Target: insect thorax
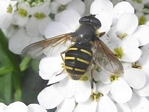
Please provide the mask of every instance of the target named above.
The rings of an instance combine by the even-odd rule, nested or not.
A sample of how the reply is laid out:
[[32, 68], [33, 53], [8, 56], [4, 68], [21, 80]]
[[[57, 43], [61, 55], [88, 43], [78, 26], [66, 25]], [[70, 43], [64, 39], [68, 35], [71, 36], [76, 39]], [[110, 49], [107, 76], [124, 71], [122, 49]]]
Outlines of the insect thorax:
[[93, 25], [88, 23], [85, 23], [81, 25], [76, 32], [74, 32], [73, 36], [76, 38], [77, 42], [77, 43], [82, 44], [87, 44], [91, 41], [95, 41], [96, 37], [96, 30]]

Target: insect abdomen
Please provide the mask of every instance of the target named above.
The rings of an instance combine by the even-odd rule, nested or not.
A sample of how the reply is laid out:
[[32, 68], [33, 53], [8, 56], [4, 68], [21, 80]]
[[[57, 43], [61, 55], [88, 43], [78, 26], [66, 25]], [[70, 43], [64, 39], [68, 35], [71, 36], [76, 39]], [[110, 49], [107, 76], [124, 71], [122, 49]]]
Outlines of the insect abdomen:
[[91, 49], [87, 46], [76, 44], [74, 45], [69, 48], [68, 49], [65, 55], [65, 68], [72, 78], [72, 79], [77, 80], [79, 80], [86, 72], [89, 66], [92, 59], [92, 53]]

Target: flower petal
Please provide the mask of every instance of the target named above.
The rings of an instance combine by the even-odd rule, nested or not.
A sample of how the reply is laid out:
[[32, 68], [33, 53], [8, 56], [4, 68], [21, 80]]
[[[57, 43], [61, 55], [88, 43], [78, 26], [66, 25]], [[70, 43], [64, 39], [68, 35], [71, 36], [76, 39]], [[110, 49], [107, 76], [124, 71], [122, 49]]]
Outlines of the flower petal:
[[75, 109], [74, 112], [96, 112], [96, 110], [97, 102], [91, 101], [90, 99], [88, 100], [87, 101], [82, 103], [78, 103], [78, 104]]
[[60, 22], [63, 23], [68, 26], [71, 30], [71, 31], [75, 32], [73, 31], [77, 31], [76, 30], [79, 26], [79, 22], [80, 16], [78, 12], [72, 9], [68, 9], [68, 10], [63, 11], [60, 16]]
[[101, 24], [102, 24], [100, 30], [99, 28], [99, 32], [106, 32], [107, 33], [110, 29], [112, 23], [112, 19], [110, 15], [109, 14], [109, 13], [103, 11], [99, 13], [95, 16], [100, 20]]
[[51, 85], [50, 87], [47, 87], [44, 89], [39, 93], [37, 98], [40, 105], [47, 109], [52, 109], [56, 107], [62, 102], [64, 98], [59, 92], [57, 88], [57, 85], [59, 84], [53, 84], [55, 85]]
[[21, 54], [21, 51], [28, 45], [29, 45], [31, 39], [27, 34], [26, 30], [23, 28], [21, 28], [21, 30], [20, 28], [14, 36], [10, 38], [9, 43], [9, 49], [16, 54]]
[[121, 15], [122, 14], [127, 12], [132, 13], [134, 13], [134, 9], [130, 3], [128, 2], [122, 1], [124, 2], [120, 2], [115, 5], [113, 11], [112, 9], [112, 13], [114, 20], [115, 23], [116, 21]]
[[49, 79], [48, 84], [48, 85], [53, 84], [62, 80], [68, 76], [69, 75], [65, 72], [66, 73], [62, 73], [58, 75], [54, 75]]
[[40, 62], [39, 69], [39, 73], [41, 74], [39, 74], [43, 79], [48, 80], [54, 75], [61, 73], [63, 70], [62, 66], [61, 65], [62, 60], [60, 56], [56, 56], [58, 57], [49, 57], [43, 58]]
[[120, 47], [122, 47], [123, 53], [123, 55], [121, 59], [123, 61], [130, 62], [134, 62], [136, 61], [140, 58], [141, 54], [141, 50], [137, 47], [139, 47], [139, 44], [137, 40], [133, 38], [131, 37], [133, 36], [126, 36], [122, 41], [120, 44]]
[[91, 5], [90, 12], [92, 14], [97, 14], [102, 11], [105, 11], [110, 13], [113, 9], [113, 5], [111, 1], [107, 0], [94, 0]]
[[47, 112], [44, 108], [37, 104], [29, 104], [28, 107], [28, 112]]
[[76, 86], [72, 83], [74, 83], [73, 80], [68, 77], [65, 78], [65, 79], [60, 82], [59, 83], [58, 87], [59, 93], [63, 95], [65, 98], [69, 98], [73, 96], [74, 95], [75, 87], [73, 86]]
[[28, 112], [27, 107], [25, 104], [19, 101], [12, 103], [6, 107], [5, 112]]
[[146, 79], [147, 77], [145, 86], [140, 89], [134, 89], [135, 92], [140, 96], [149, 96], [149, 83], [148, 79], [149, 81], [149, 76], [147, 75]]
[[108, 73], [104, 70], [101, 71], [101, 73], [100, 71], [96, 77], [98, 76], [99, 78], [102, 82], [102, 83], [107, 84], [111, 83], [110, 78], [110, 74]]
[[124, 53], [121, 59], [122, 61], [129, 62], [135, 62], [140, 58], [141, 54], [141, 50], [138, 48], [122, 48]]
[[40, 33], [38, 27], [38, 23], [36, 19], [37, 18], [31, 17], [30, 17], [25, 27], [26, 27], [27, 32], [29, 36], [34, 37], [38, 36]]
[[140, 89], [141, 88], [145, 85], [146, 81], [146, 77], [144, 71], [139, 69], [132, 68], [130, 69], [125, 69], [124, 73], [126, 74], [123, 75], [123, 79], [128, 83], [130, 87], [132, 87], [136, 89]]
[[117, 109], [115, 105], [111, 99], [106, 95], [105, 94], [102, 98], [101, 96], [98, 102], [97, 108], [97, 112], [117, 112]]
[[[72, 0], [71, 2], [68, 3], [66, 9], [73, 9], [78, 12], [80, 15], [83, 15], [85, 10], [85, 5], [84, 2], [82, 2], [81, 0]], [[71, 17], [71, 16], [70, 16]], [[71, 19], [72, 19], [72, 18]]]
[[133, 112], [149, 112], [149, 102], [146, 98], [138, 96], [139, 95], [133, 94], [131, 99], [128, 103], [132, 111]]
[[[73, 111], [75, 106], [75, 102], [74, 98], [68, 98], [70, 99], [66, 99], [57, 107], [57, 111], [60, 112], [72, 112]], [[68, 106], [69, 104], [69, 108]]]
[[4, 111], [7, 106], [8, 105], [3, 104], [5, 103], [0, 103], [0, 112], [4, 112]]
[[62, 34], [69, 33], [71, 32], [70, 28], [64, 24], [60, 22], [50, 22], [47, 26], [45, 30], [45, 37], [48, 38], [57, 36]]
[[38, 22], [38, 26], [40, 34], [44, 35], [44, 34], [47, 24], [52, 20], [48, 17], [47, 17], [39, 21]]
[[128, 102], [131, 98], [132, 94], [132, 90], [131, 89], [125, 81], [121, 78], [117, 79], [119, 80], [116, 80], [110, 84], [110, 92], [112, 95], [114, 100], [119, 103], [124, 103]]
[[76, 102], [80, 103], [78, 102], [84, 102], [85, 101], [90, 97], [91, 93], [91, 85], [89, 80], [85, 81], [74, 81], [75, 89], [75, 93], [74, 95]]
[[122, 104], [120, 103], [116, 103], [116, 104], [118, 111], [119, 112], [132, 112], [128, 104], [126, 103]]
[[139, 43], [140, 46], [142, 46], [148, 43], [149, 43], [149, 37], [148, 39], [149, 31], [149, 27], [146, 25], [141, 25], [139, 26], [138, 26], [133, 35], [133, 38], [137, 39]]
[[100, 82], [96, 84], [98, 86], [96, 87], [98, 92], [104, 94], [108, 94], [109, 92], [109, 84], [104, 84], [101, 82]]
[[9, 27], [11, 23], [12, 19], [12, 15], [10, 14], [2, 14], [4, 15], [0, 15], [0, 27], [1, 29], [5, 29]]
[[122, 14], [118, 20], [117, 24], [116, 25], [116, 34], [118, 35], [122, 35], [126, 33], [128, 35], [130, 35], [134, 32], [138, 25], [138, 19], [136, 15], [132, 13], [126, 13]]

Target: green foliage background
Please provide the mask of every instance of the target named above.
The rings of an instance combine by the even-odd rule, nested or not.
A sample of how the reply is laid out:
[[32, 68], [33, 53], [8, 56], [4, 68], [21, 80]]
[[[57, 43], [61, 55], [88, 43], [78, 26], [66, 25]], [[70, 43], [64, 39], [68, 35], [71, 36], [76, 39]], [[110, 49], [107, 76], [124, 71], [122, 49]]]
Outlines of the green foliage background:
[[40, 60], [33, 60], [27, 57], [24, 57], [20, 55], [13, 54], [8, 48], [8, 40], [4, 35], [2, 31], [0, 31], [0, 102], [2, 102], [6, 104], [7, 105], [15, 101], [22, 101], [26, 104], [34, 103], [38, 103], [37, 98], [38, 93], [46, 86], [47, 82], [47, 81], [42, 80], [38, 74], [38, 69]]

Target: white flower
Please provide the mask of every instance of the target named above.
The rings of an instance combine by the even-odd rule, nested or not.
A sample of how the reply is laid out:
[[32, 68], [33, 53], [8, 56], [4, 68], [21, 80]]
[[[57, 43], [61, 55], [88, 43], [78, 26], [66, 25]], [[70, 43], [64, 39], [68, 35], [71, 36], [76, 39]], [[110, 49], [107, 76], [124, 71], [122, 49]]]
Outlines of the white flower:
[[[42, 106], [48, 109], [57, 107], [57, 112], [67, 111], [70, 112], [83, 112], [81, 111], [90, 112], [117, 112], [119, 111], [126, 112], [124, 111], [131, 112], [131, 109], [139, 112], [142, 107], [148, 110], [149, 106], [145, 105], [143, 107], [144, 101], [140, 103], [138, 102], [139, 106], [135, 106], [134, 99], [138, 100], [143, 98], [147, 102], [142, 96], [146, 96], [149, 94], [148, 87], [148, 77], [146, 77], [148, 72], [147, 66], [143, 69], [136, 68], [131, 64], [138, 60], [141, 62], [139, 59], [141, 55], [141, 50], [139, 47], [148, 43], [149, 43], [148, 39], [145, 41], [147, 37], [149, 30], [147, 25], [138, 26], [138, 20], [134, 12], [134, 8], [127, 2], [122, 2], [113, 7], [113, 4], [108, 0], [95, 0], [92, 4], [90, 10], [91, 14], [96, 14], [96, 18], [100, 20], [102, 25], [98, 32], [105, 32], [105, 35], [100, 38], [116, 55], [122, 62], [124, 68], [124, 72], [123, 76], [110, 75], [110, 74], [103, 70], [100, 70], [98, 73], [95, 69], [93, 76], [94, 75], [95, 84], [92, 93], [91, 90], [90, 77], [87, 75], [87, 80], [82, 81], [75, 81], [70, 78], [68, 73], [64, 69], [61, 64], [63, 61], [60, 56], [60, 52], [66, 51], [71, 44], [69, 42], [62, 46], [60, 45], [58, 49], [55, 49], [51, 51], [47, 49], [43, 50], [47, 57], [42, 59], [40, 63], [40, 69], [39, 73], [42, 78], [49, 81], [48, 84], [52, 85], [44, 89], [38, 96], [38, 100]], [[66, 10], [56, 16], [56, 21], [49, 23], [45, 31], [46, 38], [50, 38], [59, 35], [76, 31], [79, 26], [79, 22], [80, 16], [76, 11], [72, 10]], [[143, 65], [148, 65], [143, 63], [146, 59], [144, 58], [142, 60]], [[70, 109], [68, 109], [67, 104], [70, 103]], [[147, 51], [145, 55], [141, 57], [148, 57], [147, 56]], [[56, 53], [51, 57], [50, 58], [51, 53]], [[135, 93], [139, 96], [134, 97]], [[76, 108], [73, 104], [77, 103]], [[90, 75], [90, 69], [87, 74], [89, 73]], [[54, 30], [58, 28], [58, 31]]]
[[0, 112], [47, 112], [44, 108], [37, 104], [29, 104], [27, 107], [23, 102], [17, 101], [15, 102], [14, 102], [8, 105], [8, 106], [2, 103], [0, 103]]
[[4, 112], [5, 108], [7, 107], [4, 103], [0, 103], [0, 112]]
[[[96, 82], [97, 81], [98, 82], [99, 80], [99, 85], [97, 82], [97, 91], [103, 94], [108, 94], [110, 92], [113, 99], [118, 103], [125, 103], [130, 100], [130, 99], [132, 95], [132, 91], [130, 87], [123, 78], [119, 77], [118, 79], [116, 76], [112, 76], [107, 73], [104, 71], [102, 71], [102, 72], [94, 74], [94, 78]], [[142, 82], [145, 83], [145, 82], [146, 81]]]
[[[79, 22], [80, 16], [75, 10], [70, 9], [68, 10], [63, 11], [57, 19], [56, 19], [57, 21], [56, 22], [58, 23], [54, 23], [50, 22], [45, 31], [45, 35], [47, 38], [50, 37], [56, 36], [61, 34], [68, 33], [76, 31], [76, 30], [79, 26]], [[56, 31], [53, 30], [55, 29], [50, 29], [53, 27], [60, 29]], [[55, 26], [53, 25], [55, 24]]]
[[85, 10], [85, 4], [80, 0], [71, 0], [73, 1], [69, 2], [66, 8], [66, 10], [69, 9], [73, 9], [77, 11], [81, 16], [84, 14]]
[[[90, 96], [91, 90], [90, 82], [88, 80], [86, 81], [75, 81], [67, 77], [67, 78], [64, 79], [58, 84], [51, 85], [50, 87], [47, 87], [39, 93], [38, 98], [39, 103], [45, 108], [47, 109], [51, 109], [57, 107], [58, 107], [57, 111], [58, 110], [62, 112], [62, 110], [67, 110], [67, 112], [71, 112], [74, 108], [75, 106], [75, 102], [77, 102], [77, 103], [86, 101]], [[66, 104], [69, 104], [69, 109], [68, 106]]]
[[0, 1], [0, 28], [4, 30], [4, 29], [8, 28], [11, 23], [12, 19], [12, 15], [14, 10], [14, 6], [16, 3], [16, 1], [4, 0], [5, 1]]
[[74, 112], [117, 112], [117, 109], [114, 103], [107, 95], [104, 95], [100, 97], [97, 102], [95, 101], [93, 101], [89, 99], [88, 101], [81, 103], [78, 104], [75, 109]]
[[139, 90], [144, 88], [144, 87], [147, 82], [146, 75], [144, 71], [140, 69], [133, 68], [129, 68], [124, 66], [124, 75], [121, 77], [112, 76], [110, 75], [106, 72], [102, 70], [102, 71], [98, 73], [99, 72], [95, 72], [94, 75], [94, 77], [95, 81], [99, 82], [97, 84], [97, 88], [96, 88], [98, 92], [105, 94], [111, 93], [111, 97], [118, 103], [125, 103], [130, 100], [131, 96], [132, 96], [132, 92], [131, 88], [132, 88], [137, 91], [139, 91]]
[[44, 32], [45, 28], [47, 25], [51, 20], [49, 16], [50, 12], [50, 10], [48, 6], [48, 2], [47, 2], [43, 4], [41, 4], [31, 8], [30, 12], [29, 12], [31, 16], [28, 21], [25, 27], [26, 27], [27, 32], [29, 36], [35, 37], [41, 35], [39, 34], [44, 35]]
[[110, 15], [110, 14], [113, 9], [113, 4], [108, 0], [96, 0], [91, 4], [90, 13], [92, 14], [96, 14], [96, 18], [98, 18], [100, 20], [101, 24], [102, 24], [100, 30], [99, 28], [99, 32], [103, 32], [107, 33], [110, 29], [112, 23], [112, 19]]
[[21, 52], [26, 46], [30, 44], [44, 39], [43, 36], [40, 35], [36, 37], [31, 37], [29, 36], [24, 28], [20, 28], [9, 40], [9, 49], [13, 52], [17, 54], [21, 54]]
[[[135, 9], [135, 13], [137, 16], [139, 20], [139, 24], [143, 24], [147, 22], [148, 19], [149, 21], [148, 12], [148, 7], [147, 9], [148, 0], [125, 0], [126, 1], [130, 3], [134, 8]], [[114, 3], [115, 4], [119, 2], [124, 1], [122, 0], [111, 0], [113, 4]]]
[[94, 0], [84, 0], [85, 8], [84, 16], [85, 15], [90, 15], [90, 7], [92, 3]]
[[[136, 31], [138, 34], [138, 35], [142, 35], [146, 36], [147, 33], [143, 34], [141, 33], [145, 32], [142, 30], [139, 32], [137, 32], [138, 30], [139, 27], [137, 26], [138, 24], [138, 20], [136, 16], [132, 13], [124, 13], [118, 18], [117, 23], [114, 24], [116, 25], [113, 25], [110, 31], [110, 32], [107, 33], [108, 42], [106, 42], [108, 47], [114, 52], [115, 52], [118, 57], [123, 61], [128, 62], [134, 62], [138, 60], [141, 55], [141, 51], [138, 47], [140, 46], [139, 42], [136, 40], [138, 40], [136, 34], [135, 35]], [[144, 38], [139, 38], [141, 42]], [[103, 36], [101, 39], [102, 39], [105, 37]], [[149, 30], [149, 29], [146, 28], [146, 30]], [[131, 22], [132, 21], [134, 22]]]
[[134, 93], [131, 99], [128, 103], [132, 111], [133, 112], [148, 112], [149, 110], [149, 102], [145, 97], [141, 97]]
[[148, 83], [149, 78], [148, 73], [149, 75], [148, 67], [149, 69], [149, 60], [148, 53], [149, 55], [149, 51], [148, 47], [149, 49], [149, 44], [146, 45], [143, 45], [145, 46], [141, 47], [142, 54], [140, 58], [137, 62], [141, 68], [146, 74], [146, 81], [147, 79], [145, 86], [139, 89], [134, 89], [134, 91], [140, 96], [144, 96], [142, 97], [146, 96], [149, 96], [149, 81]]
[[132, 112], [128, 104], [126, 103], [122, 104], [121, 102], [120, 104], [118, 103], [114, 104], [116, 105], [118, 112]]
[[133, 38], [137, 39], [139, 43], [139, 46], [141, 46], [145, 45], [149, 43], [149, 37], [148, 39], [149, 31], [149, 26], [145, 25], [140, 25], [140, 27], [139, 25], [135, 31], [132, 36], [133, 36]]
[[68, 0], [70, 1], [65, 0], [65, 2], [58, 0], [54, 1], [52, 1], [50, 5], [51, 14], [52, 13], [58, 15], [63, 11], [66, 10], [71, 9], [75, 10], [81, 15], [83, 15], [85, 10], [85, 6], [84, 2], [83, 2], [80, 0]]
[[19, 3], [17, 6], [18, 10], [14, 12], [14, 14], [12, 16], [12, 23], [19, 26], [23, 27], [28, 21], [30, 9], [30, 6], [28, 2], [22, 2], [24, 3]]
[[[63, 61], [60, 55], [61, 52], [66, 50], [67, 48], [68, 50], [68, 45], [66, 46], [61, 46], [59, 50], [58, 48], [58, 53], [54, 54], [54, 56], [42, 59], [40, 63], [40, 70], [39, 72], [41, 77], [46, 80], [50, 80], [48, 84], [53, 84], [51, 83], [59, 82], [59, 84], [55, 84], [49, 87], [48, 87], [42, 91], [41, 92], [38, 96], [38, 100], [42, 106], [43, 105], [46, 109], [57, 107], [58, 105], [58, 107], [57, 111], [61, 111], [66, 108], [66, 109], [69, 107], [65, 106], [65, 104], [64, 102], [75, 100], [72, 102], [83, 102], [87, 100], [90, 96], [91, 92], [91, 85], [89, 80], [75, 81], [71, 79], [66, 71], [63, 71], [64, 69], [61, 64]], [[60, 17], [59, 22], [51, 22], [49, 23], [45, 32], [45, 36], [48, 38], [56, 36], [62, 34], [72, 32], [74, 32], [76, 28], [77, 28], [79, 24], [78, 22], [80, 17], [78, 13], [74, 10], [67, 10], [63, 12], [62, 12]], [[48, 94], [49, 98], [44, 98], [49, 92], [50, 91], [55, 92], [52, 94]], [[59, 28], [61, 30], [57, 30], [60, 32], [55, 32], [54, 30], [55, 28]], [[54, 98], [57, 97], [57, 98], [56, 102], [53, 103], [52, 101], [56, 99]], [[46, 50], [44, 52], [48, 56], [51, 55], [47, 53]], [[74, 107], [73, 105], [71, 111], [75, 108]], [[68, 16], [70, 16], [73, 18], [68, 18]], [[71, 98], [73, 100], [68, 100]], [[63, 105], [62, 107], [60, 106]]]
[[[102, 37], [101, 38], [111, 50], [116, 53], [117, 56], [123, 61], [130, 62], [134, 62], [139, 59], [139, 58], [141, 54], [141, 50], [138, 48], [140, 45], [138, 41], [136, 41], [140, 39], [140, 36], [136, 36], [135, 31], [142, 37], [142, 35], [147, 36], [147, 30], [147, 27], [145, 31], [142, 30], [139, 32], [137, 32], [137, 31], [139, 27], [137, 26], [138, 24], [138, 20], [135, 14], [133, 14], [134, 12], [134, 10], [132, 6], [127, 2], [121, 2], [116, 5], [113, 7], [112, 3], [110, 1], [106, 0], [96, 0], [92, 3], [91, 8], [91, 10], [90, 10], [92, 14], [97, 14], [96, 17], [101, 21], [102, 25], [100, 29], [98, 30], [101, 32], [106, 32], [107, 36], [105, 35]], [[99, 4], [103, 6], [99, 7], [98, 6]], [[143, 39], [142, 39], [139, 41], [143, 41]], [[118, 55], [121, 54], [121, 56]], [[136, 38], [138, 37], [139, 39]], [[147, 44], [147, 41], [146, 42]]]
[[[59, 81], [59, 84], [55, 84], [51, 86], [46, 88], [42, 91], [39, 93], [38, 98], [39, 103], [47, 109], [49, 109], [59, 106], [57, 107], [61, 107], [61, 108], [57, 110], [66, 109], [68, 108], [67, 105], [62, 108], [61, 105], [65, 105], [64, 101], [70, 101], [75, 103], [76, 102], [83, 102], [87, 100], [90, 97], [91, 89], [90, 81], [89, 80], [83, 81], [75, 81], [71, 79], [65, 71], [62, 74], [63, 69], [61, 64], [62, 60], [60, 56], [56, 56], [58, 57], [50, 57], [42, 59], [40, 63], [40, 70], [39, 72], [41, 77], [46, 80], [50, 80], [49, 81], [48, 85], [49, 84], [55, 83]], [[74, 106], [72, 106], [72, 110], [74, 109]], [[53, 94], [51, 93], [52, 91], [53, 93]], [[72, 112], [71, 111], [67, 111], [70, 112]], [[48, 93], [50, 92], [51, 94]], [[73, 100], [68, 100], [71, 99]], [[54, 103], [53, 101], [54, 99]], [[70, 107], [69, 109], [71, 109]]]

